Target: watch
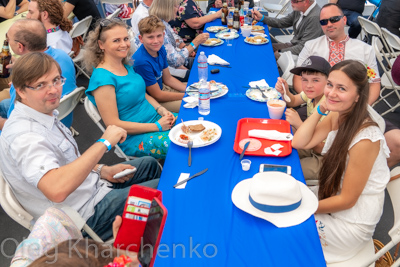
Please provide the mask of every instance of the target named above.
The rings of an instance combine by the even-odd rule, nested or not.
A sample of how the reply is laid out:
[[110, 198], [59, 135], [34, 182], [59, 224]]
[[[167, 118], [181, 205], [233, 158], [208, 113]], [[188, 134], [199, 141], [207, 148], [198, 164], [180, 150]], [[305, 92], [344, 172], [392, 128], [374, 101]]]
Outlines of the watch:
[[99, 164], [96, 170], [95, 169], [95, 173], [97, 173], [101, 179], [101, 172], [102, 168], [106, 165], [103, 164]]
[[19, 13], [17, 12], [15, 12], [14, 15], [15, 16], [19, 15]]

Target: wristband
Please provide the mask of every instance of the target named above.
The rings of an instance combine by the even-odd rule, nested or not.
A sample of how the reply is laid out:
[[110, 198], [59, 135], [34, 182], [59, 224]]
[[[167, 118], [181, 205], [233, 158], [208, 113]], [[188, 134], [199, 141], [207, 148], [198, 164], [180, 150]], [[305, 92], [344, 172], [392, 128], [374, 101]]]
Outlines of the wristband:
[[263, 15], [260, 21], [263, 21], [264, 19], [264, 15]]
[[320, 107], [320, 105], [318, 105], [317, 110], [318, 113], [323, 116], [326, 116], [327, 114], [321, 112]]
[[95, 142], [100, 142], [104, 144], [107, 148], [107, 149], [106, 153], [111, 150], [112, 147], [109, 141], [105, 139], [100, 139]]
[[194, 49], [196, 49], [196, 47], [192, 41], [190, 44], [193, 48]]
[[162, 128], [158, 121], [155, 122], [155, 123], [161, 133], [162, 129]]

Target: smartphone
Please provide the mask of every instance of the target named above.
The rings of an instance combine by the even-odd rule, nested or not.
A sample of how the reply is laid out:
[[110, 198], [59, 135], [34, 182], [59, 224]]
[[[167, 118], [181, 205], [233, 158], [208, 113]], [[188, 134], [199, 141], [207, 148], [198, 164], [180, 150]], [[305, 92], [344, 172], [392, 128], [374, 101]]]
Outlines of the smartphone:
[[280, 165], [264, 164], [260, 164], [260, 167], [259, 172], [276, 171], [282, 172], [291, 175], [291, 166], [284, 165]]
[[158, 248], [161, 238], [167, 215], [167, 211], [160, 201], [155, 197], [152, 202], [150, 208], [145, 228], [141, 242], [140, 247], [138, 254], [138, 259], [141, 267], [153, 267], [154, 263], [157, 253]]

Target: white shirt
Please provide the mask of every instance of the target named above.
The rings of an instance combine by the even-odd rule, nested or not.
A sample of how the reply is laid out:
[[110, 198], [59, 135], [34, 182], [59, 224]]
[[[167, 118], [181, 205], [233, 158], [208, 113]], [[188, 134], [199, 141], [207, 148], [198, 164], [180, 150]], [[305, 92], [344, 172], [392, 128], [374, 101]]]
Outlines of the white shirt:
[[[37, 187], [40, 180], [48, 171], [61, 167], [74, 161], [80, 156], [77, 145], [70, 131], [57, 119], [58, 111], [55, 110], [53, 116], [50, 116], [37, 111], [17, 101], [14, 109], [6, 123], [0, 136], [0, 167], [8, 183], [11, 187], [16, 197], [23, 207], [36, 219], [42, 215], [46, 209], [56, 204], [45, 197], [45, 196]], [[101, 201], [104, 197], [112, 189], [107, 187], [108, 182], [99, 178], [97, 173], [91, 172], [88, 176], [78, 188], [68, 196], [62, 204], [68, 205], [80, 213], [81, 216], [86, 220], [94, 214], [94, 208], [97, 203]], [[74, 176], [69, 178], [73, 180]]]
[[142, 2], [141, 2], [134, 12], [132, 16], [131, 23], [132, 29], [135, 34], [135, 36], [137, 36], [141, 33], [139, 33], [138, 24], [140, 21], [142, 19], [149, 16], [149, 12], [148, 11], [149, 7], [147, 6]]
[[[345, 48], [345, 54], [344, 58], [347, 59], [360, 60], [369, 67], [375, 70], [376, 78], [371, 82], [380, 82], [380, 78], [375, 53], [371, 46], [359, 40], [350, 38], [346, 43]], [[329, 48], [329, 41], [332, 41], [325, 35], [317, 38], [306, 42], [304, 47], [298, 57], [297, 66], [300, 67], [305, 60], [311, 56], [319, 56], [325, 58], [328, 62], [330, 53]]]
[[50, 46], [57, 49], [60, 49], [69, 54], [70, 50], [71, 52], [73, 42], [68, 32], [60, 30], [57, 31], [49, 33], [47, 33], [47, 46]]
[[297, 21], [296, 26], [298, 29], [300, 24], [300, 23], [305, 15], [306, 17], [316, 5], [317, 3], [315, 0], [312, 5], [303, 13], [304, 12], [300, 12], [301, 15], [299, 20]]

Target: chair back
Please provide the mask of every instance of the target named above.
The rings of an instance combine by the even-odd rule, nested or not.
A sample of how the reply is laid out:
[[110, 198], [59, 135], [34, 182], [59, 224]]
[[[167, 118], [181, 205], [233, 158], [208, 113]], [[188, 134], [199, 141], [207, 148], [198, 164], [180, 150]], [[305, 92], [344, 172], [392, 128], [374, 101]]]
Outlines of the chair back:
[[[396, 88], [396, 84], [394, 82], [392, 78], [391, 72], [389, 68], [390, 67], [390, 62], [387, 58], [383, 52], [383, 47], [382, 43], [378, 37], [374, 36], [372, 39], [372, 45], [374, 49], [376, 56], [376, 58], [379, 64], [384, 72], [384, 75], [382, 75], [382, 84], [387, 88], [391, 88], [392, 89]], [[389, 86], [385, 85], [386, 78], [388, 82], [389, 82], [391, 86]], [[386, 63], [386, 65], [384, 61], [384, 57], [385, 57]]]
[[0, 203], [4, 211], [15, 221], [21, 225], [26, 229], [31, 230], [33, 226], [33, 216], [28, 213], [20, 204], [8, 183], [5, 179], [3, 174], [0, 169]]
[[136, 0], [100, 0], [101, 6], [103, 13], [104, 16], [102, 17], [106, 17], [106, 12], [104, 6], [106, 4], [118, 5], [125, 4], [130, 4], [134, 6], [134, 1]]
[[[102, 125], [101, 120], [101, 116], [97, 109], [86, 96], [84, 103], [84, 106], [86, 111], [88, 115], [92, 120], [99, 128], [103, 133], [105, 131], [105, 127]], [[115, 145], [115, 153], [116, 153], [118, 157], [123, 158], [127, 161], [131, 159], [131, 158], [126, 155], [118, 145]]]
[[[396, 57], [396, 54], [398, 54], [400, 50], [400, 38], [396, 35], [392, 33], [388, 30], [385, 28], [381, 28], [383, 37], [391, 50], [392, 54], [392, 57]], [[398, 50], [397, 53], [393, 50]]]
[[289, 86], [292, 86], [293, 84], [293, 74], [289, 71], [295, 67], [295, 63], [293, 59], [291, 51], [286, 51], [288, 52], [281, 53], [281, 55], [277, 61], [277, 63], [280, 67], [283, 73], [282, 76], [283, 80], [284, 79], [288, 82]]
[[82, 36], [82, 39], [85, 40], [86, 35], [91, 24], [92, 18], [92, 16], [87, 16], [87, 17], [79, 21], [74, 24], [72, 29], [69, 33], [72, 39], [79, 36]]
[[358, 20], [361, 26], [365, 32], [372, 35], [381, 37], [382, 35], [381, 29], [380, 28], [378, 24], [367, 19], [359, 15]]
[[110, 19], [110, 20], [114, 18], [118, 17], [119, 14], [121, 10], [121, 8], [117, 8], [114, 12], [106, 17], [106, 19]]
[[63, 96], [60, 101], [60, 105], [57, 109], [59, 113], [58, 117], [60, 121], [61, 120], [67, 116], [74, 110], [76, 106], [79, 102], [81, 98], [84, 93], [85, 87], [79, 87], [75, 89], [75, 90], [68, 94]]
[[400, 242], [400, 178], [388, 182], [387, 189], [390, 196], [394, 214], [394, 224], [392, 228], [389, 232], [389, 235], [395, 245]]

